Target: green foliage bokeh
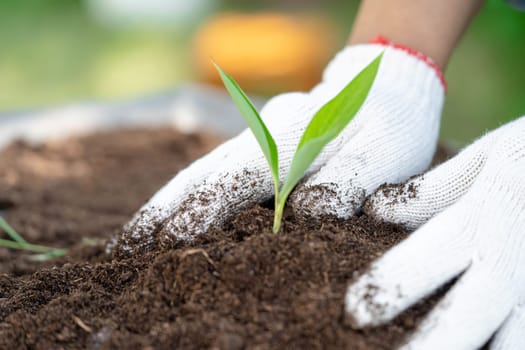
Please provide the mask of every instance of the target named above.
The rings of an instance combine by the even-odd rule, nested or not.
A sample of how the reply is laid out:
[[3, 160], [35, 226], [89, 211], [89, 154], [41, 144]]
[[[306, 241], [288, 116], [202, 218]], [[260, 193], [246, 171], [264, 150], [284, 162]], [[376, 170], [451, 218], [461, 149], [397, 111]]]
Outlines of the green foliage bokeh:
[[[192, 31], [197, 24], [158, 28], [141, 27], [109, 28], [95, 22], [87, 13], [85, 3], [79, 0], [1, 0], [0, 5], [0, 111], [63, 103], [79, 99], [129, 97], [167, 89], [192, 78], [190, 66], [189, 45]], [[525, 13], [514, 10], [502, 0], [488, 0], [457, 49], [446, 72], [449, 87], [442, 125], [442, 137], [458, 144], [467, 143], [484, 132], [525, 113]], [[223, 0], [219, 7], [230, 9], [249, 6], [249, 10], [266, 9], [280, 9], [296, 11], [302, 9], [319, 11], [332, 17], [339, 29], [341, 46], [351, 27], [359, 1], [280, 1], [260, 0], [251, 2]]]

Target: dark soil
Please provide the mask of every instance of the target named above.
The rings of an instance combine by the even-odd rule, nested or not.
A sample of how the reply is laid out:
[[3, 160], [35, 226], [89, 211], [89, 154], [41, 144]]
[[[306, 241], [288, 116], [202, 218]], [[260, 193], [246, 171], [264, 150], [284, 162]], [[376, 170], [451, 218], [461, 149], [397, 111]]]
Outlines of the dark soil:
[[111, 259], [103, 253], [104, 240], [116, 233], [137, 209], [162, 185], [192, 160], [211, 149], [220, 140], [209, 135], [186, 135], [168, 129], [109, 132], [37, 147], [18, 142], [0, 153], [0, 208], [11, 224], [31, 242], [71, 249], [67, 257], [45, 263], [32, 262], [26, 253], [0, 248], [0, 349], [246, 349], [318, 349], [322, 348], [361, 349], [391, 349], [403, 341], [433, 304], [436, 298], [415, 307], [387, 326], [363, 331], [352, 330], [343, 310], [343, 297], [347, 284], [387, 249], [408, 235], [402, 228], [374, 221], [364, 215], [345, 221], [324, 220], [322, 224], [304, 222], [292, 217], [285, 218], [283, 233], [276, 235], [270, 233], [273, 211], [259, 206], [238, 214], [225, 228], [213, 230], [189, 244], [170, 248], [160, 248], [132, 258]]

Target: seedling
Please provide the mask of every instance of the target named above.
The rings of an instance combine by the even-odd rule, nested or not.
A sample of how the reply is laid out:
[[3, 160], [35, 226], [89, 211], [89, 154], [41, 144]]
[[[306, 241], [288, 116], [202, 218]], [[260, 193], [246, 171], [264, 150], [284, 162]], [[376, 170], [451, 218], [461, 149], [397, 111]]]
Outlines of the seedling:
[[23, 250], [31, 252], [36, 253], [30, 257], [34, 260], [43, 261], [62, 256], [66, 253], [66, 249], [54, 248], [38, 245], [30, 244], [19, 234], [10, 226], [4, 218], [0, 216], [0, 229], [4, 231], [11, 239], [0, 239], [0, 245], [7, 248]]
[[280, 186], [279, 171], [278, 149], [276, 143], [253, 104], [234, 79], [225, 72], [216, 64], [215, 65], [229, 94], [257, 140], [268, 163], [274, 183], [275, 201], [275, 209], [273, 229], [274, 234], [279, 231], [285, 204], [289, 195], [313, 162], [329, 142], [336, 138], [354, 117], [363, 104], [375, 79], [383, 54], [380, 54], [332, 99], [320, 108], [307, 126], [299, 142], [286, 178], [282, 186]]

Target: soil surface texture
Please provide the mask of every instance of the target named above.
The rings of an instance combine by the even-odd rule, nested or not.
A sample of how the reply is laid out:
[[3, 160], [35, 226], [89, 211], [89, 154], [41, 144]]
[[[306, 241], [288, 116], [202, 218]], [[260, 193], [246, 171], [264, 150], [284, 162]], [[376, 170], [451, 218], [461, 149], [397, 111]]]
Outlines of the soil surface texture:
[[29, 254], [0, 247], [0, 349], [334, 349], [392, 349], [406, 338], [436, 301], [435, 297], [416, 306], [386, 326], [358, 331], [352, 329], [344, 312], [343, 298], [348, 282], [355, 278], [376, 258], [407, 235], [403, 228], [374, 221], [363, 214], [346, 221], [325, 220], [321, 223], [307, 222], [286, 215], [281, 234], [271, 234], [273, 215], [272, 209], [258, 206], [240, 213], [223, 228], [215, 228], [190, 243], [169, 248], [161, 247], [131, 258], [110, 258], [104, 254], [104, 241], [119, 231], [122, 226], [145, 201], [178, 171], [219, 143], [219, 139], [210, 135], [183, 134], [168, 128], [161, 129], [112, 131], [38, 146], [18, 142], [0, 152], [0, 212], [29, 242], [70, 249], [66, 257], [42, 263], [31, 261]]

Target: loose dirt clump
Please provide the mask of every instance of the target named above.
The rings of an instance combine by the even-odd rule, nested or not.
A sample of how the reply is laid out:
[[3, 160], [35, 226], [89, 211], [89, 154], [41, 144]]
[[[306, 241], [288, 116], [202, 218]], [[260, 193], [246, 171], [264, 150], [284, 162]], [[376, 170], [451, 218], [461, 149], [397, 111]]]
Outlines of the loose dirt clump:
[[363, 214], [346, 221], [326, 219], [321, 222], [310, 222], [286, 215], [280, 235], [271, 234], [273, 211], [262, 206], [256, 206], [239, 213], [223, 228], [215, 228], [190, 243], [163, 246], [133, 257], [111, 258], [103, 254], [103, 245], [157, 189], [191, 161], [209, 150], [220, 141], [209, 135], [186, 135], [167, 129], [108, 132], [37, 147], [18, 142], [0, 153], [0, 208], [9, 222], [31, 242], [71, 249], [67, 257], [42, 264], [30, 261], [24, 253], [0, 248], [0, 349], [174, 349], [282, 349], [319, 349], [323, 348], [390, 349], [404, 340], [434, 303], [436, 298], [416, 306], [386, 326], [360, 331], [352, 330], [344, 314], [343, 299], [346, 285], [387, 249], [406, 237], [407, 232], [397, 226], [376, 222]]

